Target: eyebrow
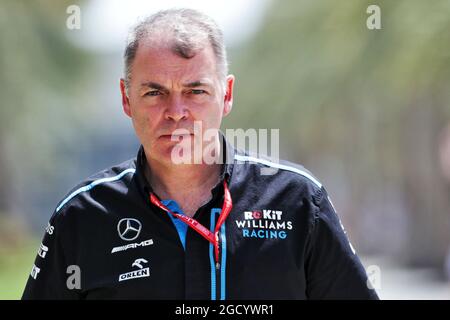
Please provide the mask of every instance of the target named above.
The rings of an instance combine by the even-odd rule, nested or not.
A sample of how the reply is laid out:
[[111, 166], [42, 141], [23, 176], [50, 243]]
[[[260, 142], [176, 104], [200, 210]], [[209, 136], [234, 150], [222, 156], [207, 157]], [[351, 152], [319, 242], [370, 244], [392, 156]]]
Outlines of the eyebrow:
[[209, 81], [201, 80], [197, 80], [199, 81], [195, 81], [188, 83], [183, 84], [183, 86], [191, 88], [203, 86], [212, 87], [212, 83]]
[[[213, 86], [211, 82], [207, 80], [197, 80], [195, 81], [183, 84], [184, 87], [193, 88], [203, 86], [211, 87]], [[167, 88], [160, 84], [152, 81], [149, 81], [141, 83], [141, 89], [144, 88], [152, 88], [158, 90], [165, 91], [169, 91]]]
[[148, 81], [149, 82], [145, 82], [141, 83], [141, 88], [151, 88], [163, 91], [167, 91], [167, 87], [166, 89], [164, 86], [157, 83], [156, 82]]

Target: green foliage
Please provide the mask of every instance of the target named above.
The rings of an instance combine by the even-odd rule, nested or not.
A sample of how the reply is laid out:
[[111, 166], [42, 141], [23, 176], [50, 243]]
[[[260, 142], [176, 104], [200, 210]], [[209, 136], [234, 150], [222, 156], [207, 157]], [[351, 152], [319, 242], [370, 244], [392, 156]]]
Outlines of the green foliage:
[[[2, 108], [0, 108], [0, 135], [23, 125], [23, 119], [33, 115], [46, 114], [50, 117], [55, 101], [63, 102], [65, 97], [76, 94], [78, 86], [78, 82], [83, 75], [89, 57], [67, 39], [67, 30], [65, 24], [67, 6], [73, 2], [69, 1], [20, 1], [4, 1], [0, 3], [0, 49], [1, 53], [0, 58], [0, 90], [2, 98]], [[61, 105], [59, 111], [71, 112], [71, 109]]]
[[[376, 117], [369, 116], [373, 111], [380, 112], [389, 125], [396, 125], [402, 116], [402, 109], [407, 108], [419, 93], [426, 92], [447, 97], [450, 69], [449, 33], [444, 30], [450, 29], [450, 2], [439, 0], [431, 4], [421, 1], [333, 1], [293, 0], [273, 3], [264, 25], [255, 38], [242, 48], [232, 51], [232, 71], [237, 75], [235, 107], [240, 109], [230, 115], [226, 125], [249, 127], [274, 127], [283, 128], [293, 134], [283, 136], [291, 143], [300, 143], [303, 148], [312, 149], [318, 142], [310, 138], [322, 134], [316, 139], [329, 142], [330, 147], [347, 140], [358, 127], [358, 122], [366, 121], [365, 117], [372, 117], [367, 121], [377, 121]], [[368, 30], [366, 26], [368, 4], [379, 4], [382, 14], [382, 30]]]
[[[272, 2], [262, 29], [243, 46], [231, 50], [231, 72], [236, 75], [234, 110], [225, 121], [225, 126], [232, 128], [280, 128], [281, 154], [294, 161], [301, 162], [315, 173], [338, 199], [338, 208], [343, 208], [344, 222], [350, 225], [350, 233], [362, 247], [378, 252], [390, 247], [395, 234], [387, 234], [387, 227], [406, 228], [409, 224], [407, 245], [401, 251], [422, 264], [441, 265], [449, 243], [448, 202], [448, 188], [439, 171], [438, 154], [438, 136], [450, 117], [450, 2], [445, 0], [429, 2], [418, 0], [397, 1], [325, 0], [289, 0]], [[366, 27], [367, 7], [374, 4], [381, 8], [381, 30], [370, 30]], [[397, 221], [408, 221], [408, 224], [389, 225], [383, 217]], [[372, 239], [379, 237], [379, 241], [366, 239], [369, 231]], [[365, 224], [378, 227], [364, 229]]]
[[39, 242], [35, 241], [30, 241], [13, 248], [6, 248], [4, 247], [0, 248], [0, 300], [16, 300], [21, 298], [24, 289], [30, 273], [39, 246]]

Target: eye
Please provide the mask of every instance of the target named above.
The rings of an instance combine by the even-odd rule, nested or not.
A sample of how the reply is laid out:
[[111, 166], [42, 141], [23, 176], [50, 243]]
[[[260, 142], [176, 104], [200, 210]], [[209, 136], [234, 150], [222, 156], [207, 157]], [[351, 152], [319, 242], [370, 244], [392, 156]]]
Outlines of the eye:
[[153, 90], [151, 91], [150, 91], [144, 94], [146, 95], [143, 96], [157, 96], [161, 94], [162, 93], [158, 90]]
[[193, 93], [195, 95], [205, 94], [207, 92], [204, 90], [198, 89], [194, 89], [190, 91], [192, 92], [190, 93]]

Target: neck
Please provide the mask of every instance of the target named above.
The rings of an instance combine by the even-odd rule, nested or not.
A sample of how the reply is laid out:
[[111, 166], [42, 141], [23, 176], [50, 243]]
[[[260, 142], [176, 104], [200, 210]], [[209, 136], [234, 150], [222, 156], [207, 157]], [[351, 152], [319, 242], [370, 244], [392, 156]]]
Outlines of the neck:
[[176, 167], [166, 166], [160, 163], [154, 162], [150, 160], [146, 169], [146, 177], [152, 187], [161, 197], [174, 198], [176, 195], [191, 194], [197, 190], [202, 191], [206, 188], [211, 189], [218, 182], [220, 174], [220, 165], [216, 164], [208, 165], [204, 164], [182, 165], [176, 165]]
[[[193, 216], [199, 207], [206, 203], [211, 197], [211, 190], [219, 181], [221, 168], [221, 164], [216, 163], [212, 164], [176, 164], [160, 162], [147, 156], [147, 165], [145, 169], [145, 175], [155, 193], [162, 199], [171, 199], [176, 201], [187, 215]], [[220, 144], [219, 142], [216, 150], [220, 150]]]

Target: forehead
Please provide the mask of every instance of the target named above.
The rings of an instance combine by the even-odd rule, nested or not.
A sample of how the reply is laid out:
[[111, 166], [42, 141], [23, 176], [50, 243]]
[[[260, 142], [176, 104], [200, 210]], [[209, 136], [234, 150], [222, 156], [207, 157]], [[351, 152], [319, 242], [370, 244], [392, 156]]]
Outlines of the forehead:
[[210, 45], [205, 46], [204, 48], [199, 50], [190, 58], [186, 58], [176, 53], [168, 43], [164, 41], [148, 40], [144, 40], [139, 45], [132, 67], [132, 78], [138, 80], [147, 79], [163, 81], [168, 80], [197, 80], [201, 78], [206, 78], [215, 79], [217, 76], [215, 55]]

